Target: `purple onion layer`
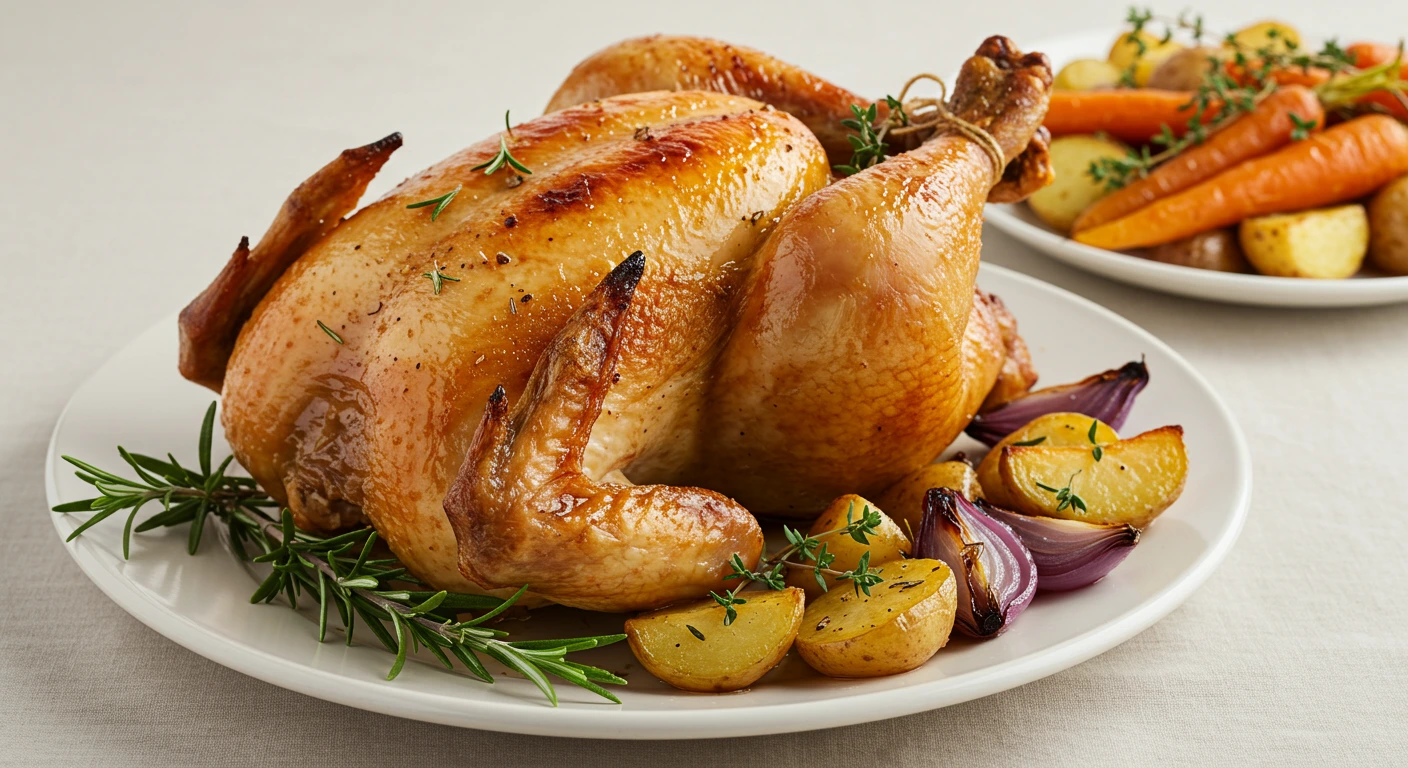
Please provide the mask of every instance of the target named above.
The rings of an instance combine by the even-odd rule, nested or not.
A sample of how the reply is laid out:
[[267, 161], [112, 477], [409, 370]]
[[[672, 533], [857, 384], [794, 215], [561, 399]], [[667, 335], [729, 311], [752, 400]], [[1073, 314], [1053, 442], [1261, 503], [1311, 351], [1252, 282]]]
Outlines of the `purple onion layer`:
[[979, 501], [977, 505], [992, 518], [1008, 526], [1030, 551], [1039, 574], [1039, 588], [1043, 591], [1066, 591], [1088, 586], [1103, 578], [1129, 555], [1140, 539], [1140, 530], [1126, 524], [1104, 525], [1079, 521], [1022, 515]]
[[1037, 568], [1032, 555], [1011, 528], [986, 514], [960, 494], [948, 488], [934, 488], [926, 492], [923, 518], [915, 544], [915, 557], [941, 560], [953, 570], [957, 586], [958, 607], [955, 626], [963, 633], [976, 638], [990, 638], [1004, 631], [1030, 603], [1037, 589]]
[[1051, 387], [1028, 393], [972, 420], [965, 432], [972, 437], [992, 447], [1004, 438], [1040, 416], [1057, 412], [1076, 412], [1099, 420], [1118, 430], [1123, 426], [1136, 397], [1149, 382], [1148, 366], [1141, 360], [1087, 378], [1079, 382]]

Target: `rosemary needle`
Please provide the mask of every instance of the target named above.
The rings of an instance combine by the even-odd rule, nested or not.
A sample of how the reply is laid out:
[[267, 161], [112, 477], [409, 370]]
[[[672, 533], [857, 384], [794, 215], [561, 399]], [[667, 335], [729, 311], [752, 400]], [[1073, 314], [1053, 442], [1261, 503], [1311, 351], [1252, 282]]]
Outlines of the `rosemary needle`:
[[322, 320], [316, 320], [318, 327], [324, 332], [333, 340], [340, 345], [345, 343], [342, 337], [328, 326]]

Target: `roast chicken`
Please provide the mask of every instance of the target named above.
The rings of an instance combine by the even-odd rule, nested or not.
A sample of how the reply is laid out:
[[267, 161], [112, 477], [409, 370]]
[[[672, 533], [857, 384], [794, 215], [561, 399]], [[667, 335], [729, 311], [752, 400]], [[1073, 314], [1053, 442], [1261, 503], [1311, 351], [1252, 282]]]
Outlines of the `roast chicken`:
[[[457, 153], [353, 213], [358, 199], [401, 140], [398, 134], [344, 153], [296, 189], [257, 246], [243, 240], [223, 272], [181, 315], [181, 372], [222, 394], [222, 424], [238, 462], [308, 530], [325, 532], [370, 523], [419, 580], [452, 592], [529, 588], [545, 601], [594, 610], [639, 610], [719, 590], [733, 554], [752, 564], [763, 547], [758, 518], [807, 519], [841, 493], [873, 494], [936, 457], [983, 406], [1026, 390], [1036, 378], [1011, 317], [996, 298], [975, 290], [983, 202], [1018, 198], [1050, 181], [1042, 121], [1051, 84], [1049, 61], [993, 36], [962, 66], [947, 106], [970, 130], [942, 124], [927, 138], [896, 141], [887, 160], [843, 179], [831, 171], [852, 153], [842, 121], [872, 102], [756, 51], [699, 38], [654, 37], [617, 44], [577, 66], [544, 114]], [[506, 150], [522, 167], [492, 162]]]

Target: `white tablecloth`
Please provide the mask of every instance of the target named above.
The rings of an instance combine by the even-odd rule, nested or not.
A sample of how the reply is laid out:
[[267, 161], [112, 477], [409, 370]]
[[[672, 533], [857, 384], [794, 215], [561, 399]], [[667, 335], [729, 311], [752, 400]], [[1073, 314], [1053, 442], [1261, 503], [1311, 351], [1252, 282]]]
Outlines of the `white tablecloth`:
[[[615, 39], [655, 31], [707, 34], [763, 48], [868, 94], [895, 90], [912, 72], [948, 72], [988, 33], [1004, 33], [1022, 43], [1119, 21], [1123, 2], [818, 3], [708, 2], [369, 3], [345, 8], [287, 3], [50, 4], [7, 1], [0, 10], [0, 392], [0, 503], [7, 529], [0, 564], [0, 765], [417, 764], [433, 760], [484, 765], [673, 765], [706, 760], [768, 764], [896, 765], [1397, 764], [1408, 762], [1408, 557], [1403, 465], [1408, 452], [1408, 306], [1346, 311], [1277, 311], [1198, 303], [1113, 284], [1055, 264], [990, 231], [985, 257], [1074, 290], [1140, 323], [1186, 355], [1226, 397], [1249, 437], [1255, 464], [1255, 499], [1249, 524], [1225, 565], [1179, 611], [1125, 645], [1064, 673], [982, 701], [888, 722], [799, 735], [713, 742], [595, 743], [502, 735], [427, 725], [344, 708], [258, 682], [197, 657], [142, 626], [103, 596], [69, 560], [47, 517], [41, 477], [45, 444], [60, 409], [79, 382], [126, 341], [204, 287], [243, 234], [259, 235], [290, 188], [337, 152], [400, 129], [408, 139], [374, 192], [497, 128], [507, 107], [520, 119], [534, 115], [575, 61]], [[1218, 0], [1216, 14], [1239, 23], [1273, 12], [1310, 29], [1342, 30], [1345, 38], [1395, 39], [1408, 31], [1408, 10], [1392, 3]]]

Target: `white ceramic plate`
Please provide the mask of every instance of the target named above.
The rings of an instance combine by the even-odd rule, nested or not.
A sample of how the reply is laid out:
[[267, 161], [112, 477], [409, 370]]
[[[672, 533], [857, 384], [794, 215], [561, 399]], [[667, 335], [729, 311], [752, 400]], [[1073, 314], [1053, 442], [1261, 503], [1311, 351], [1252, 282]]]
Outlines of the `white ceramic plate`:
[[[755, 735], [830, 727], [915, 713], [999, 692], [1066, 669], [1123, 642], [1169, 613], [1209, 576], [1233, 544], [1247, 513], [1252, 482], [1247, 447], [1233, 417], [1205, 380], [1167, 345], [1110, 311], [1047, 284], [997, 267], [984, 266], [980, 282], [1014, 310], [1045, 383], [1065, 383], [1145, 355], [1153, 377], [1125, 428], [1130, 433], [1174, 422], [1185, 426], [1192, 467], [1184, 496], [1150, 530], [1126, 562], [1104, 581], [1079, 592], [1040, 596], [1007, 634], [983, 644], [955, 639], [928, 664], [906, 675], [854, 681], [821, 678], [792, 655], [751, 690], [729, 695], [688, 694], [669, 688], [641, 670], [623, 644], [582, 654], [583, 660], [626, 674], [619, 707], [562, 684], [562, 706], [550, 709], [528, 681], [506, 677], [491, 687], [423, 660], [410, 663], [396, 681], [383, 679], [392, 657], [378, 647], [344, 646], [340, 634], [319, 646], [311, 620], [280, 605], [250, 605], [253, 577], [212, 537], [195, 557], [186, 556], [184, 530], [134, 536], [132, 561], [121, 560], [121, 523], [104, 522], [67, 546], [77, 563], [107, 595], [148, 626], [194, 652], [253, 677], [319, 698], [403, 717], [482, 729], [560, 736], [648, 739]], [[193, 459], [199, 421], [213, 394], [180, 378], [176, 371], [177, 334], [174, 316], [136, 339], [94, 374], [75, 394], [53, 431], [46, 468], [48, 500], [55, 505], [92, 495], [59, 458], [66, 453], [116, 470], [118, 444], [134, 451]], [[619, 631], [621, 617], [552, 609], [510, 629], [521, 636]], [[66, 537], [84, 516], [53, 515], [57, 532]], [[216, 454], [229, 452], [217, 439]]]
[[[1078, 243], [1043, 224], [1024, 203], [1008, 205], [988, 205], [985, 219], [993, 226], [1060, 261], [1108, 278], [1162, 292], [1230, 303], [1290, 307], [1339, 307], [1375, 305], [1408, 301], [1408, 276], [1380, 276], [1368, 271], [1348, 280], [1318, 280], [1226, 273], [1171, 265]], [[1029, 49], [1047, 53], [1056, 69], [1075, 58], [1102, 58], [1119, 31], [1113, 29], [1033, 43]]]

